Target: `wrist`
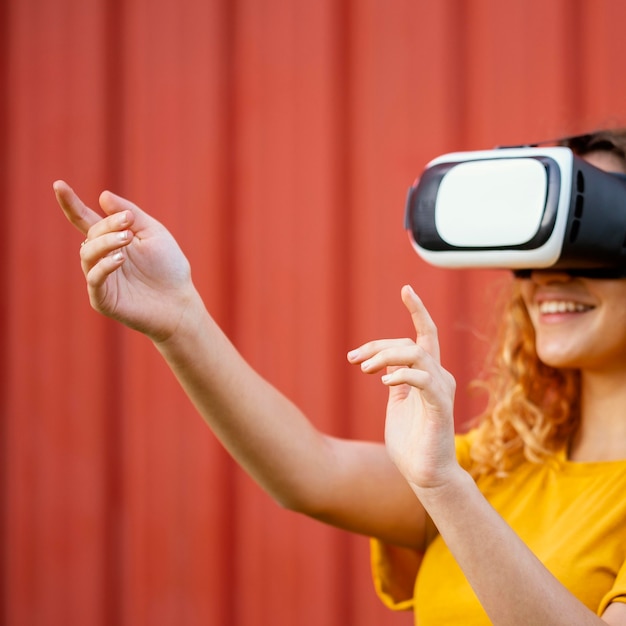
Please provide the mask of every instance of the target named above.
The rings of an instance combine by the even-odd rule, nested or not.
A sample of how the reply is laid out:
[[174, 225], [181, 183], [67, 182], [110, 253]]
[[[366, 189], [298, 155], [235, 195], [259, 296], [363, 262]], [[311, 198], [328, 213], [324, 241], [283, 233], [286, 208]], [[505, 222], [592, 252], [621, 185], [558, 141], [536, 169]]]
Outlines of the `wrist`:
[[412, 489], [422, 504], [429, 512], [432, 516], [434, 511], [439, 507], [457, 503], [461, 501], [476, 484], [470, 474], [459, 465], [457, 464], [447, 470], [445, 474], [439, 477], [438, 480], [427, 485], [421, 485], [411, 484]]
[[195, 289], [191, 289], [180, 296], [176, 305], [172, 307], [178, 313], [170, 316], [170, 322], [158, 332], [148, 335], [159, 351], [163, 353], [175, 350], [177, 345], [184, 344], [189, 341], [197, 341], [202, 332], [202, 326], [209, 315], [200, 296]]

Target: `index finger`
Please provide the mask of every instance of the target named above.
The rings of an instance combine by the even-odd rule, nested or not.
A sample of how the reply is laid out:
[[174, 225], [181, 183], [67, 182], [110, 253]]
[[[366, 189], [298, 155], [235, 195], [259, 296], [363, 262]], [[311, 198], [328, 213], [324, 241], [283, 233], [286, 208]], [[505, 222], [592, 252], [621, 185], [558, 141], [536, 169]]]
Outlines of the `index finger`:
[[71, 187], [63, 181], [60, 180], [53, 183], [53, 187], [57, 200], [67, 219], [84, 235], [86, 235], [90, 227], [101, 219], [100, 215], [85, 205]]
[[440, 361], [440, 349], [437, 328], [426, 308], [411, 286], [405, 285], [402, 289], [401, 294], [402, 300], [411, 315], [414, 328], [416, 332], [416, 342], [422, 347], [438, 362]]

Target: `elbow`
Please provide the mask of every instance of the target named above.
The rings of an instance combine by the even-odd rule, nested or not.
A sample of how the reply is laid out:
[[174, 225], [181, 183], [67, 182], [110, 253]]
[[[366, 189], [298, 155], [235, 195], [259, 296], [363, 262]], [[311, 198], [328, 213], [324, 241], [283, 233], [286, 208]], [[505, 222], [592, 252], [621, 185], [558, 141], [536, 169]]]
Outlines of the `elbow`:
[[323, 506], [319, 499], [303, 493], [297, 490], [289, 490], [278, 495], [273, 494], [274, 501], [284, 510], [308, 516], [312, 518], [319, 519], [323, 518]]
[[331, 491], [328, 487], [319, 485], [315, 487], [309, 484], [303, 485], [292, 484], [289, 487], [280, 489], [270, 494], [278, 506], [287, 511], [297, 513], [323, 522], [327, 522], [334, 517], [333, 513], [337, 505], [332, 503]]

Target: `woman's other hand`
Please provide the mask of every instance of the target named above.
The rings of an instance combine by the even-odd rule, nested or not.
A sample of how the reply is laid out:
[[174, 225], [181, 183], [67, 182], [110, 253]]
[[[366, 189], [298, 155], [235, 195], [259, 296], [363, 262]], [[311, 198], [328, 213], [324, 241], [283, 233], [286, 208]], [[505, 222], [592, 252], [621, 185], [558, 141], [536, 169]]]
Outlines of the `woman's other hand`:
[[108, 191], [101, 193], [99, 201], [103, 216], [87, 207], [68, 184], [58, 180], [53, 186], [57, 200], [68, 220], [86, 237], [80, 248], [81, 266], [86, 279], [90, 303], [94, 309], [148, 335], [154, 341], [165, 340], [173, 334], [195, 292], [191, 280], [189, 264], [172, 235], [158, 222], [131, 202]]
[[454, 403], [455, 383], [454, 377], [441, 366], [437, 329], [424, 305], [410, 286], [404, 286], [401, 294], [403, 302], [411, 315], [417, 339], [387, 339], [370, 342], [349, 353], [348, 358], [353, 363], [360, 363], [362, 370], [367, 373], [374, 373], [386, 370], [381, 380], [389, 387], [389, 395], [385, 431], [386, 444], [389, 455], [409, 483], [417, 490], [435, 488], [445, 484], [452, 472], [460, 469], [455, 454], [453, 408]]

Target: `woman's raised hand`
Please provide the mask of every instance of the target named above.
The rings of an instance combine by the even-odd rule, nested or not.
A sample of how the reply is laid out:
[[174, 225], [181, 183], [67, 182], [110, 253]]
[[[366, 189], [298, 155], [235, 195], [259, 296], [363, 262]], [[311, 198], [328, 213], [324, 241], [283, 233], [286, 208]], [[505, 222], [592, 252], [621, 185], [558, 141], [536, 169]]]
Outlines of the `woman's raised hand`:
[[105, 190], [100, 196], [99, 203], [104, 216], [87, 207], [64, 181], [56, 181], [53, 186], [58, 201], [68, 220], [86, 237], [80, 248], [81, 266], [86, 279], [91, 306], [98, 311], [144, 333], [156, 341], [167, 339], [175, 330], [195, 293], [191, 280], [189, 264], [173, 237], [161, 224], [129, 201]]
[[424, 305], [410, 286], [402, 288], [402, 299], [411, 316], [416, 333], [416, 339], [387, 339], [370, 342], [349, 353], [348, 357], [351, 362], [360, 365], [365, 373], [375, 373], [387, 368], [381, 380], [390, 388], [385, 429], [385, 440], [389, 455], [407, 480], [414, 488], [425, 489], [444, 485], [450, 472], [459, 469], [455, 455], [453, 410], [455, 387], [454, 377], [441, 366], [437, 329]]

